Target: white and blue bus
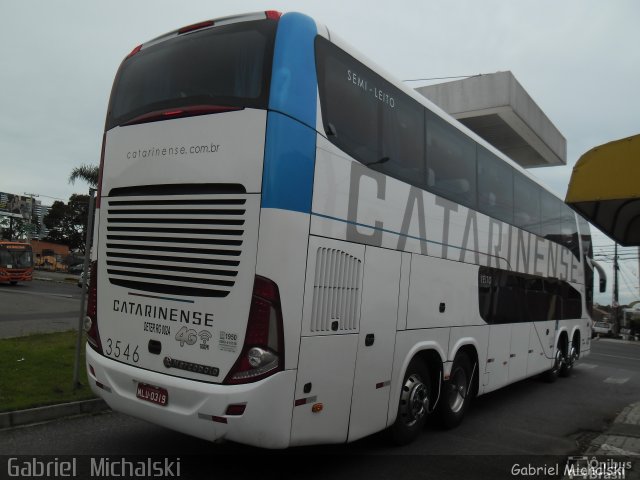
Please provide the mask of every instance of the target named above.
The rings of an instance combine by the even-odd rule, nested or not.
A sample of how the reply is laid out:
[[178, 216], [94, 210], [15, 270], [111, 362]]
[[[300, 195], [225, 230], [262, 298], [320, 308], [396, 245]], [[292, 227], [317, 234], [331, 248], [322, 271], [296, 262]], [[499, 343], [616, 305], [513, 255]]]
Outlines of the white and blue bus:
[[166, 34], [137, 47], [124, 59], [115, 79], [106, 118], [86, 328], [88, 332], [87, 369], [92, 389], [115, 410], [208, 440], [224, 439], [269, 448], [353, 441], [386, 428], [397, 444], [414, 440], [431, 414], [449, 428], [460, 423], [472, 398], [533, 375], [568, 376], [576, 360], [589, 352], [593, 276], [589, 225], [511, 160], [412, 90], [363, 58], [326, 28], [305, 15], [270, 11], [207, 21]]

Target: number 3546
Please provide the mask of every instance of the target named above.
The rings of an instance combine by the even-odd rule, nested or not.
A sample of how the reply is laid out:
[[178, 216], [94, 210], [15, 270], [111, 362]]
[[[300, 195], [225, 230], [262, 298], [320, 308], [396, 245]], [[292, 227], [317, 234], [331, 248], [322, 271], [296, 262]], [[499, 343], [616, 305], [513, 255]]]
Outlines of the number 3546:
[[131, 360], [136, 364], [139, 360], [140, 356], [138, 351], [140, 346], [136, 345], [131, 345], [120, 340], [114, 340], [108, 337], [106, 341], [106, 346], [105, 353], [109, 356], [111, 356], [117, 359], [122, 358], [126, 359], [127, 361]]

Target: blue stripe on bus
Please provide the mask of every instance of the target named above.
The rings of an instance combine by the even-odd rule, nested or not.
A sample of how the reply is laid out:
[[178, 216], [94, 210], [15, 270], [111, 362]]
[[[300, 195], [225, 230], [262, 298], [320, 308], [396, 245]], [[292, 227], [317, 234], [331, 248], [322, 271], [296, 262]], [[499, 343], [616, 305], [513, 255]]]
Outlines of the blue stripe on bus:
[[308, 16], [298, 13], [287, 13], [281, 17], [278, 26], [275, 43], [269, 104], [269, 109], [279, 111], [299, 120], [312, 128], [316, 128], [317, 88], [317, 80], [315, 64], [314, 44], [317, 31], [315, 22]]
[[309, 213], [311, 209], [316, 142], [316, 131], [284, 115], [274, 112], [268, 112], [262, 192], [262, 208], [276, 208]]
[[314, 43], [317, 32], [315, 22], [307, 16], [297, 13], [289, 13], [282, 16], [279, 22], [275, 43], [265, 149], [262, 194], [262, 207], [283, 209], [309, 213], [311, 209], [315, 160], [316, 134], [317, 84], [315, 64]]

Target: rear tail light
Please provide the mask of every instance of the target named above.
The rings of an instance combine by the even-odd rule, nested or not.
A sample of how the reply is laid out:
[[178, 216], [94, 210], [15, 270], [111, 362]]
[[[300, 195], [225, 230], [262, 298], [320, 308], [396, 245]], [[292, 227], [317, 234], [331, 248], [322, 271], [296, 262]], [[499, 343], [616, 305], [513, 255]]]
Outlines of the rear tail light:
[[102, 348], [98, 330], [97, 315], [97, 261], [93, 261], [90, 265], [87, 309], [84, 324], [85, 331], [87, 332], [87, 338], [88, 342], [97, 352], [102, 354]]
[[227, 376], [224, 383], [233, 384], [250, 383], [267, 377], [284, 369], [284, 345], [282, 312], [278, 287], [275, 283], [264, 277], [256, 276], [254, 286], [246, 334], [242, 351], [238, 359]]

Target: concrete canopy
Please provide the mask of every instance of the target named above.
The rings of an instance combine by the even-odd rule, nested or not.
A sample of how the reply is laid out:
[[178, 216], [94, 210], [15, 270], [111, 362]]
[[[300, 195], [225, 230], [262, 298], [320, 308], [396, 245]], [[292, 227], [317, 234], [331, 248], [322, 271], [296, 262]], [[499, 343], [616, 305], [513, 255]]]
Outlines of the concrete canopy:
[[426, 97], [524, 168], [562, 165], [566, 165], [566, 140], [510, 72], [506, 71], [487, 75], [479, 75], [461, 80], [417, 88], [416, 91]]

